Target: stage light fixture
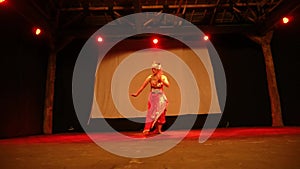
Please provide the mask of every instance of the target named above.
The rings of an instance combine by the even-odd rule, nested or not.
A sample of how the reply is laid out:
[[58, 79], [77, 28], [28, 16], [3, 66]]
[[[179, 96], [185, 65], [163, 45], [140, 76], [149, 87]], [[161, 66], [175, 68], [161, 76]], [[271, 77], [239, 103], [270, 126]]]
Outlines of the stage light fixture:
[[34, 27], [33, 29], [33, 33], [37, 36], [41, 35], [42, 31], [42, 29], [37, 27]]
[[100, 36], [98, 36], [97, 40], [99, 43], [103, 42], [103, 38]]
[[38, 35], [41, 33], [41, 29], [37, 28], [35, 32], [37, 36]]
[[0, 0], [0, 3], [4, 3], [6, 1], [4, 0]]
[[155, 43], [155, 45], [159, 42], [157, 38], [154, 38], [152, 41], [154, 45]]
[[206, 41], [209, 40], [209, 36], [207, 35], [206, 35], [202, 38]]
[[283, 23], [286, 24], [291, 20], [287, 17], [283, 17], [282, 20]]

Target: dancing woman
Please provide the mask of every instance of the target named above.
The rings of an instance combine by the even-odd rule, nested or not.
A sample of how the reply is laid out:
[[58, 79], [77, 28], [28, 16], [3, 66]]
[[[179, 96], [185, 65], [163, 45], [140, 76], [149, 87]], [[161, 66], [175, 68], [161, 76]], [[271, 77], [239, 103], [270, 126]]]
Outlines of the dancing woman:
[[152, 65], [152, 74], [147, 77], [142, 85], [136, 93], [131, 94], [131, 96], [136, 97], [140, 94], [147, 85], [150, 84], [150, 93], [148, 99], [148, 108], [143, 133], [145, 134], [149, 134], [150, 130], [155, 126], [155, 128], [154, 132], [159, 134], [162, 133], [162, 127], [165, 122], [166, 122], [165, 118], [166, 110], [168, 103], [167, 97], [165, 96], [163, 88], [164, 86], [168, 87], [170, 86], [169, 82], [167, 78], [163, 73], [160, 63], [155, 63], [155, 61]]

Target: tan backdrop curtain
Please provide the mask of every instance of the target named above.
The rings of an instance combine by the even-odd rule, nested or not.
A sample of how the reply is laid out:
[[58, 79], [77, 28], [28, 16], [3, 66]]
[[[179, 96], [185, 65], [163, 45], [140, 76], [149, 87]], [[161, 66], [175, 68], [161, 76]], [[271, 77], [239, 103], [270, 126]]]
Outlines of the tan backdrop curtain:
[[126, 118], [145, 117], [147, 106], [147, 101], [150, 88], [148, 85], [141, 94], [135, 98], [130, 96], [130, 93], [137, 91], [147, 76], [151, 74], [151, 65], [153, 61], [161, 62], [164, 73], [169, 79], [171, 86], [168, 88], [165, 87], [165, 92], [169, 102], [167, 112], [167, 116], [177, 116], [183, 114], [198, 114], [221, 113], [214, 81], [214, 73], [207, 48], [191, 49], [185, 46], [181, 46], [174, 48], [149, 48], [145, 49], [137, 46], [143, 46], [144, 41], [137, 41], [131, 46], [124, 42], [117, 45], [109, 52], [105, 56], [98, 65], [95, 76], [94, 99], [90, 118]]

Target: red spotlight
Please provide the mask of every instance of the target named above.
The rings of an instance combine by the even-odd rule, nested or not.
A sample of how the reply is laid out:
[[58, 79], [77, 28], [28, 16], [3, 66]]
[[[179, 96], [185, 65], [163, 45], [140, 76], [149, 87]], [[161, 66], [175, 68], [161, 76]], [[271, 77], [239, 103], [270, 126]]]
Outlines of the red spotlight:
[[40, 28], [36, 27], [33, 28], [33, 33], [38, 36], [42, 33], [42, 30]]
[[103, 38], [100, 36], [98, 36], [97, 41], [101, 43], [102, 41], [103, 43]]
[[36, 35], [39, 35], [41, 33], [41, 29], [37, 28], [35, 32]]
[[286, 24], [291, 20], [287, 17], [283, 17], [282, 20], [283, 23]]
[[206, 35], [202, 38], [206, 41], [209, 40], [209, 36], [207, 35]]
[[156, 38], [155, 38], [151, 41], [156, 45], [158, 43], [158, 39]]
[[0, 0], [0, 3], [4, 3], [6, 1], [4, 0]]

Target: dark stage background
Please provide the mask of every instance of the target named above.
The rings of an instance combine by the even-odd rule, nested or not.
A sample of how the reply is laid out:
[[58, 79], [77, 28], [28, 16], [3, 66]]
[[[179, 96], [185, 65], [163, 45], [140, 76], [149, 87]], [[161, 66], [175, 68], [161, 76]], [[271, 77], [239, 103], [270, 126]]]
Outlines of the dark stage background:
[[[1, 55], [0, 59], [1, 69], [1, 103], [0, 126], [0, 138], [4, 138], [31, 135], [42, 134], [43, 122], [44, 93], [45, 89], [48, 53], [49, 51], [45, 44], [44, 40], [33, 36], [31, 32], [31, 23], [12, 11], [7, 11], [0, 9], [0, 23], [2, 23], [0, 29], [0, 35], [1, 39], [0, 43]], [[237, 34], [228, 34], [224, 35], [211, 35], [211, 41], [219, 54], [224, 67], [227, 83], [227, 99], [223, 116], [220, 127], [261, 126], [271, 126], [271, 113], [268, 93], [264, 58], [260, 46], [256, 44], [243, 35]], [[277, 27], [272, 40], [272, 49], [282, 109], [284, 125], [289, 126], [300, 126], [300, 115], [298, 106], [300, 102], [299, 96], [300, 92], [300, 78], [298, 74], [300, 65], [299, 53], [300, 45], [300, 21], [296, 16], [291, 24]], [[72, 74], [76, 59], [86, 39], [76, 39], [66, 46], [63, 50], [58, 53], [55, 87], [55, 96], [53, 119], [53, 129], [54, 133], [74, 131], [82, 131], [73, 107], [72, 96]], [[200, 127], [205, 116], [199, 116], [198, 125], [195, 127]], [[118, 123], [124, 126], [126, 120], [119, 119]], [[168, 117], [171, 121], [176, 117]], [[116, 123], [113, 119], [110, 123]], [[129, 127], [126, 129], [133, 129]]]

